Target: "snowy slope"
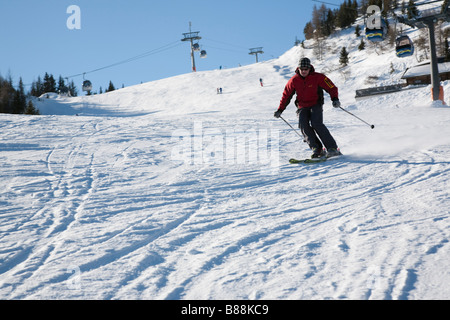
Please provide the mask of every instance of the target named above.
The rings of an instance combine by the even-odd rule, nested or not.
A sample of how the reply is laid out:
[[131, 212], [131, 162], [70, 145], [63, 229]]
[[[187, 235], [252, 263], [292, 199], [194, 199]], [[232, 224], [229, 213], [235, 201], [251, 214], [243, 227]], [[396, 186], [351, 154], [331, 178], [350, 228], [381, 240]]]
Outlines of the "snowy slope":
[[[305, 50], [296, 46], [280, 58], [235, 69], [199, 72], [148, 83], [97, 96], [72, 98], [50, 97], [36, 103], [43, 116], [0, 115], [0, 140], [0, 299], [449, 299], [450, 229], [449, 210], [450, 148], [450, 108], [430, 103], [430, 87], [358, 101], [354, 99], [355, 90], [371, 86], [368, 76], [378, 76], [378, 85], [399, 82], [404, 69], [415, 64], [414, 58], [397, 59], [393, 52], [378, 55], [372, 47], [360, 53], [356, 48], [359, 43], [351, 29], [337, 34], [327, 42], [328, 52], [323, 61], [317, 61], [307, 41]], [[292, 75], [299, 56], [311, 57], [316, 70], [326, 72], [339, 88], [343, 107], [375, 125], [374, 130], [340, 110], [332, 109], [328, 96], [324, 109], [325, 122], [337, 140], [345, 158], [314, 165], [289, 165], [288, 158], [310, 156], [307, 147], [282, 121], [272, 118], [286, 82]], [[348, 68], [339, 69], [338, 56], [342, 45], [347, 46], [352, 61]], [[292, 104], [282, 115], [293, 125], [297, 122]], [[218, 86], [223, 88], [222, 96], [215, 93]], [[397, 71], [389, 74], [391, 61]], [[444, 83], [445, 91], [450, 93], [450, 83]], [[265, 86], [260, 88], [259, 78], [263, 78]]]

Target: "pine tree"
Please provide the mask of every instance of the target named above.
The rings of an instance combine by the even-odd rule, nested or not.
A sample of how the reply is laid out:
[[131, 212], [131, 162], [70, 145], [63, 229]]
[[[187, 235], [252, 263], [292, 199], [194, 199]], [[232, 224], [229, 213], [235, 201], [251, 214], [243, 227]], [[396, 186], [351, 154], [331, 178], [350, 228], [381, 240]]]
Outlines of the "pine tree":
[[368, 6], [373, 5], [375, 5], [379, 7], [380, 8], [382, 8], [383, 4], [383, 1], [381, 0], [369, 0]]
[[59, 77], [57, 88], [57, 92], [60, 94], [68, 94], [68, 88], [65, 84], [65, 82], [61, 75]]
[[40, 115], [40, 113], [38, 109], [36, 109], [31, 101], [29, 101], [26, 108], [24, 113], [28, 115]]
[[354, 11], [353, 9], [355, 5], [351, 0], [347, 0], [349, 1], [344, 1], [340, 6], [336, 17], [337, 21], [337, 25], [342, 28], [346, 28], [350, 26], [354, 23], [357, 17], [357, 13], [356, 8]]
[[450, 61], [450, 54], [449, 43], [447, 38], [445, 38], [444, 43], [444, 51], [445, 61], [448, 62]]
[[25, 92], [22, 78], [19, 79], [18, 89], [15, 89], [12, 83], [12, 78], [10, 77], [8, 81], [0, 76], [0, 113], [4, 113], [23, 114], [26, 108], [27, 104], [27, 100]]
[[47, 72], [46, 72], [44, 76], [44, 80], [43, 87], [44, 93], [50, 92], [49, 89], [49, 80], [50, 78]]
[[109, 88], [105, 91], [108, 92], [110, 92], [115, 90], [115, 88], [111, 80], [108, 87]]
[[331, 35], [333, 31], [335, 28], [336, 21], [336, 17], [334, 13], [331, 9], [328, 9], [326, 17], [325, 25], [325, 29], [327, 33], [327, 35]]
[[44, 78], [44, 82], [43, 86], [44, 88], [44, 93], [52, 92], [56, 92], [56, 82], [53, 76], [54, 75], [49, 75], [46, 71]]
[[50, 91], [48, 92], [57, 92], [56, 87], [56, 81], [53, 76], [52, 73], [49, 78], [49, 87]]
[[[358, 16], [358, 4], [357, 0], [353, 0], [352, 4], [351, 5], [351, 13], [353, 20], [352, 24], [353, 23], [357, 20]], [[350, 0], [349, 1], [350, 3]]]
[[78, 95], [78, 91], [73, 81], [73, 80], [69, 83], [68, 87], [69, 91], [69, 95], [72, 97], [76, 97]]
[[13, 113], [18, 114], [22, 114], [24, 111], [26, 107], [26, 97], [24, 89], [24, 85], [22, 79], [20, 77], [18, 89], [15, 92], [13, 103]]
[[359, 47], [358, 45], [358, 50], [360, 51], [365, 49], [365, 43], [363, 38], [361, 38], [361, 41]]
[[356, 37], [360, 37], [361, 35], [361, 29], [359, 25], [356, 25], [355, 29], [355, 33]]
[[342, 47], [342, 49], [340, 53], [340, 57], [339, 61], [342, 66], [347, 66], [349, 61], [348, 53], [345, 47]]
[[311, 22], [307, 22], [304, 28], [303, 32], [306, 40], [312, 39], [314, 35], [314, 28]]
[[419, 12], [415, 3], [414, 0], [409, 0], [407, 10], [407, 15], [408, 19], [412, 19], [418, 16]]
[[403, 0], [402, 3], [401, 8], [401, 12], [402, 14], [406, 14], [406, 8], [405, 1]]
[[15, 93], [15, 91], [12, 85], [12, 81], [11, 76], [9, 80], [9, 81], [5, 79], [0, 76], [0, 113], [12, 113], [12, 104]]
[[30, 93], [33, 96], [37, 97], [41, 96], [44, 92], [44, 89], [42, 81], [40, 76], [38, 76], [38, 79], [32, 83], [32, 85]]

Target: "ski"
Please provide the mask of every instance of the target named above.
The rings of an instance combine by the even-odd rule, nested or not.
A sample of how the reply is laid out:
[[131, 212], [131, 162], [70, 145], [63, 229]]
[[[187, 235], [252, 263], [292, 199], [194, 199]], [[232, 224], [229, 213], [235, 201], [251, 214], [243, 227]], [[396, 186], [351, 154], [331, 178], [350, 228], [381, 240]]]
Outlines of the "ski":
[[312, 158], [303, 159], [299, 159], [291, 158], [289, 161], [289, 163], [293, 164], [304, 163], [316, 163], [323, 162], [327, 160], [327, 158], [323, 157], [322, 158], [318, 158], [310, 159]]
[[293, 164], [304, 163], [308, 164], [321, 163], [330, 160], [337, 159], [342, 157], [342, 155], [337, 155], [339, 156], [327, 157], [313, 158], [299, 159], [291, 158], [289, 161], [289, 163]]

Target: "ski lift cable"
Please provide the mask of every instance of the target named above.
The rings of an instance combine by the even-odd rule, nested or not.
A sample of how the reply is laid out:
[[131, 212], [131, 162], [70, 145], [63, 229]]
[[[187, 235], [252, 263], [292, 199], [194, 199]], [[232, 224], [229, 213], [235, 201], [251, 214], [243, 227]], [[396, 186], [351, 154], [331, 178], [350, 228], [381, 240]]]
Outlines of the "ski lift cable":
[[175, 41], [173, 42], [163, 46], [156, 49], [151, 50], [138, 55], [112, 64], [85, 72], [64, 77], [65, 78], [72, 78], [96, 72], [117, 66], [123, 64], [131, 62], [159, 53], [166, 51], [181, 45], [180, 41]]
[[225, 42], [212, 39], [204, 37], [202, 38], [205, 40], [206, 40], [218, 43], [228, 45], [226, 46], [231, 46], [237, 48], [245, 50], [249, 50], [247, 49], [249, 48], [241, 46], [233, 44], [232, 44]]
[[[417, 8], [420, 6], [433, 4], [436, 3], [442, 3], [445, 1], [443, 0], [436, 0], [432, 1], [426, 2], [414, 4]], [[338, 4], [336, 4], [319, 0], [311, 0], [311, 1], [325, 4], [335, 6], [341, 6]], [[413, 7], [408, 4], [405, 8], [406, 9], [412, 8]], [[352, 10], [358, 10], [353, 8], [347, 7], [344, 8]], [[384, 1], [383, 4], [384, 6]]]
[[[223, 51], [233, 52], [241, 54], [243, 53], [243, 50], [238, 50], [227, 48], [222, 48], [209, 45], [206, 47], [213, 49], [215, 49]], [[246, 50], [248, 50], [247, 48]]]
[[[210, 48], [227, 51], [239, 53], [243, 53], [242, 49], [243, 50], [248, 53], [249, 47], [245, 47], [228, 43], [226, 42], [216, 40], [204, 37], [201, 39], [214, 42], [227, 45], [227, 46], [231, 46], [241, 50], [238, 50], [240, 51], [234, 49], [217, 47], [213, 46], [212, 46], [208, 44], [207, 47]], [[277, 56], [277, 55], [267, 52], [264, 53], [270, 56], [275, 57]]]
[[[317, 0], [310, 0], [312, 1], [320, 3], [329, 5], [336, 6], [340, 7], [341, 6], [340, 4], [336, 4], [323, 1]], [[345, 9], [354, 10], [354, 11], [358, 11], [358, 9], [355, 9], [350, 7], [344, 6]]]
[[336, 6], [340, 6], [340, 4], [336, 4], [323, 1], [317, 0], [312, 0], [310, 1], [326, 4]]

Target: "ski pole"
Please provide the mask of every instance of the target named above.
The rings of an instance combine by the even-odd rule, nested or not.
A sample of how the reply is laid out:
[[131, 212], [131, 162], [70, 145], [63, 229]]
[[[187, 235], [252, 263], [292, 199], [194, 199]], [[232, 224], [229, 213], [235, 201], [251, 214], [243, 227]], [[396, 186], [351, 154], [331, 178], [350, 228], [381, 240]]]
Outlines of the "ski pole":
[[298, 131], [294, 129], [280, 114], [280, 118], [294, 131], [302, 140], [304, 138], [297, 132]]
[[362, 119], [350, 112], [346, 110], [340, 106], [338, 107], [347, 113], [358, 119], [366, 124], [372, 128], [370, 129], [374, 129], [374, 125], [372, 123], [372, 125], [368, 123]]

